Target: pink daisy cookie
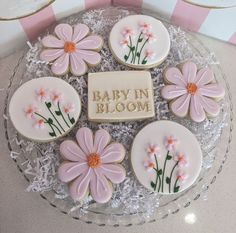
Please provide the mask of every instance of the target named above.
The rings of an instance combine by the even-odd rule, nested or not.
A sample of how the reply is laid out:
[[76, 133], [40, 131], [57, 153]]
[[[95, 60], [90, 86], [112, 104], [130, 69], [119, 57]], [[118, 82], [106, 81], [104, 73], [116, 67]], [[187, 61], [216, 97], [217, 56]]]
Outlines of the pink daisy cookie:
[[188, 62], [184, 63], [181, 70], [175, 67], [168, 68], [165, 74], [165, 80], [167, 83], [163, 88], [161, 93], [163, 98], [170, 101], [170, 109], [176, 116], [183, 117], [187, 116], [189, 114], [192, 120], [196, 122], [201, 122], [205, 120], [206, 116], [215, 117], [219, 114], [220, 110], [220, 106], [216, 101], [224, 97], [225, 91], [223, 87], [219, 84], [215, 82], [214, 72], [209, 68], [204, 68], [197, 70], [196, 64], [190, 61], [186, 61]]
[[70, 196], [75, 200], [82, 200], [89, 192], [94, 200], [99, 203], [104, 203], [109, 201], [112, 196], [112, 183], [117, 184], [123, 182], [126, 174], [124, 168], [117, 163], [121, 162], [124, 158], [125, 154], [125, 150], [122, 144], [114, 142], [110, 144], [111, 136], [107, 131], [103, 129], [96, 131], [95, 136], [89, 128], [84, 127], [79, 129], [76, 135], [77, 142], [69, 140], [64, 141], [60, 146], [60, 152], [65, 161], [60, 166], [58, 172], [58, 176], [60, 180], [69, 184], [69, 188]]
[[51, 68], [52, 72], [56, 75], [61, 75], [65, 74], [70, 71], [73, 75], [78, 76], [85, 74], [87, 72], [88, 66], [95, 66], [99, 64], [101, 60], [101, 56], [98, 52], [102, 48], [103, 40], [100, 36], [96, 35], [88, 35], [90, 30], [85, 24], [78, 24], [73, 27], [68, 24], [60, 24], [55, 27], [55, 35], [48, 35], [42, 39], [42, 43], [45, 48], [40, 55], [40, 59], [44, 61], [52, 63]]

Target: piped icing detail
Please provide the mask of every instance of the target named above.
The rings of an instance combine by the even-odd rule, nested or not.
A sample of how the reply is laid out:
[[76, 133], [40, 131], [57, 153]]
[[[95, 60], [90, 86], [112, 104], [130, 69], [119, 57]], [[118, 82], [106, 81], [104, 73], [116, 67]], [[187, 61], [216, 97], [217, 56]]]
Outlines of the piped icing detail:
[[219, 84], [215, 82], [214, 74], [210, 68], [204, 68], [197, 71], [197, 67], [195, 63], [189, 61], [183, 64], [182, 71], [175, 67], [168, 68], [165, 74], [165, 78], [168, 84], [162, 88], [161, 94], [164, 99], [171, 100], [170, 107], [172, 112], [176, 115], [180, 117], [185, 117], [188, 113], [192, 120], [197, 122], [201, 122], [205, 119], [207, 115], [214, 117], [218, 115], [220, 111], [220, 107], [216, 100], [224, 97], [225, 91], [223, 87]]
[[97, 52], [101, 49], [103, 44], [103, 40], [100, 36], [96, 35], [88, 35], [90, 30], [85, 24], [78, 24], [73, 27], [68, 24], [60, 24], [55, 27], [55, 35], [48, 35], [42, 39], [42, 43], [45, 48], [40, 55], [40, 59], [48, 62], [52, 62], [51, 71], [56, 75], [62, 75], [66, 73], [70, 70], [73, 75], [78, 76], [85, 74], [87, 72], [88, 66], [94, 66], [98, 64], [101, 60], [101, 55]]
[[122, 161], [125, 155], [125, 150], [121, 143], [110, 143], [111, 138], [109, 133], [103, 129], [96, 131], [94, 135], [92, 131], [88, 128], [84, 127], [78, 130], [76, 136], [77, 142], [66, 140], [60, 144], [60, 152], [64, 159], [64, 161], [60, 166], [58, 170], [58, 176], [61, 181], [66, 182], [70, 182], [69, 187], [70, 196], [75, 200], [82, 200], [87, 193], [89, 192], [95, 201], [99, 203], [104, 203], [110, 201], [112, 194], [112, 186], [109, 182], [116, 184], [123, 182], [125, 178], [125, 170], [121, 165], [117, 164]]

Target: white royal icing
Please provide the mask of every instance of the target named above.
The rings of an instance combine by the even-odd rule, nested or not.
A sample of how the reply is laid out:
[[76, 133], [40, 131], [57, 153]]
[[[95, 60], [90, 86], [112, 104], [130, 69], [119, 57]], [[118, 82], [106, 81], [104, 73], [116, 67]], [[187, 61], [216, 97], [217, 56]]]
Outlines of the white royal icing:
[[110, 33], [109, 42], [110, 47], [115, 57], [119, 62], [124, 63], [128, 66], [136, 68], [148, 68], [156, 66], [163, 62], [167, 56], [169, 52], [170, 48], [170, 39], [169, 34], [167, 30], [163, 24], [158, 20], [152, 17], [144, 15], [132, 15], [122, 19], [114, 25]]
[[17, 89], [11, 99], [9, 107], [9, 112], [12, 123], [18, 132], [27, 138], [37, 141], [51, 141], [68, 133], [73, 127], [79, 118], [81, 110], [81, 104], [79, 96], [74, 88], [66, 82], [60, 79], [52, 77], [44, 77], [31, 80], [25, 83]]
[[170, 121], [157, 121], [149, 124], [140, 131], [134, 139], [131, 154], [131, 161], [134, 172], [137, 178], [143, 186], [150, 190], [165, 194], [178, 193], [190, 187], [196, 180], [200, 172], [202, 164], [202, 154], [200, 146], [196, 138], [188, 129], [181, 125]]

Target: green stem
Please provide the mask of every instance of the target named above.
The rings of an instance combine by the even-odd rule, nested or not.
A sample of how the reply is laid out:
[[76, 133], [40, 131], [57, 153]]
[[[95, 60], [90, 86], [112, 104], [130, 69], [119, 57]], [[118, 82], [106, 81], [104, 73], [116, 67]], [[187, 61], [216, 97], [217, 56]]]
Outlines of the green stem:
[[158, 178], [159, 177], [158, 170], [158, 163], [157, 159], [156, 154], [154, 154], [156, 165], [156, 175], [155, 188], [154, 190], [156, 190], [157, 186]]
[[[47, 119], [40, 114], [36, 112], [34, 113], [45, 120], [44, 124], [45, 123], [47, 123], [55, 135], [56, 135], [55, 131], [50, 123], [49, 123]], [[56, 126], [56, 128], [57, 128], [57, 127]], [[60, 132], [60, 131], [59, 130], [59, 132]]]
[[[133, 64], [135, 64], [138, 47], [140, 37], [141, 39], [142, 32], [140, 32], [138, 39], [136, 43], [136, 46], [134, 55], [134, 59]], [[132, 61], [131, 60], [131, 62], [132, 62]]]
[[142, 63], [146, 60], [147, 56], [145, 56], [142, 61], [141, 63]]
[[148, 40], [148, 37], [143, 44], [141, 48], [139, 54], [140, 52], [140, 55], [138, 59], [138, 64], [140, 64], [140, 59], [142, 51], [144, 47]]
[[59, 110], [64, 121], [68, 127], [69, 129], [70, 127], [66, 120], [65, 119], [63, 114], [60, 108], [60, 107], [59, 100], [57, 106], [58, 106], [58, 110]]
[[132, 61], [134, 58], [134, 53], [132, 49], [133, 46], [132, 43], [131, 37], [129, 35], [130, 46], [132, 55], [131, 64], [132, 62]]
[[178, 164], [180, 162], [176, 162], [176, 163], [172, 169], [170, 175], [169, 189], [169, 194], [171, 191], [171, 181], [174, 170]]
[[169, 155], [169, 151], [168, 151], [166, 156], [163, 169], [162, 178], [162, 186], [161, 189], [163, 193], [164, 187], [164, 180], [165, 170], [166, 166], [167, 158]]
[[54, 115], [50, 108], [47, 106], [46, 101], [45, 104], [52, 116], [55, 120], [59, 126], [63, 131], [64, 133], [65, 131], [57, 119]]
[[178, 180], [179, 180], [177, 176], [175, 183], [174, 184], [174, 191], [177, 185]]

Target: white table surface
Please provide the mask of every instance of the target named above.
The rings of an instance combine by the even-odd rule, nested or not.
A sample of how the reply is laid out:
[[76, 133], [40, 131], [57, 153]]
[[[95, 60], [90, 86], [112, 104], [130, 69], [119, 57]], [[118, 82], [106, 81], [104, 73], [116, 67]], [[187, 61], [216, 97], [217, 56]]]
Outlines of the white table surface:
[[[233, 140], [231, 147], [230, 155], [221, 173], [217, 178], [216, 182], [211, 186], [208, 192], [207, 200], [199, 199], [193, 203], [187, 208], [183, 209], [178, 213], [167, 218], [153, 223], [145, 224], [141, 226], [123, 227], [116, 228], [108, 227], [101, 227], [91, 224], [89, 225], [80, 221], [75, 220], [61, 213], [56, 209], [52, 207], [36, 193], [29, 193], [25, 191], [28, 184], [16, 167], [15, 163], [10, 158], [6, 143], [2, 124], [0, 135], [1, 139], [0, 144], [0, 233], [105, 233], [109, 232], [118, 233], [155, 233], [218, 233], [231, 233], [236, 232], [236, 156], [234, 153], [236, 150], [236, 131], [233, 132]], [[236, 47], [213, 39], [198, 35], [198, 36], [210, 50], [214, 51], [228, 79], [233, 95], [233, 102], [236, 103]], [[5, 93], [2, 89], [6, 87], [9, 77], [13, 74], [13, 69], [18, 59], [22, 54], [22, 50], [8, 57], [0, 60], [0, 106], [3, 106]], [[190, 220], [191, 223], [187, 223], [185, 219]], [[2, 115], [3, 107], [0, 110]], [[191, 220], [195, 220], [194, 224]]]

